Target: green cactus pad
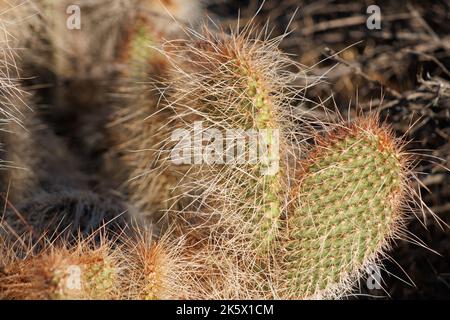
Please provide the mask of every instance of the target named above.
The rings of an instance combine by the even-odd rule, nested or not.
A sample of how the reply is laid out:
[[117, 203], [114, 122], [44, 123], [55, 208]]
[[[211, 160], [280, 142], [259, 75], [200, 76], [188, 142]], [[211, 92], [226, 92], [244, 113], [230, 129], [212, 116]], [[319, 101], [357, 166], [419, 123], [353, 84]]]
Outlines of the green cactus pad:
[[263, 250], [267, 250], [273, 247], [273, 242], [280, 226], [281, 204], [282, 195], [281, 172], [269, 172], [272, 161], [279, 161], [277, 153], [279, 152], [279, 140], [275, 138], [276, 132], [280, 127], [276, 113], [276, 108], [269, 93], [266, 88], [265, 81], [251, 65], [244, 60], [243, 56], [233, 60], [239, 65], [236, 68], [237, 72], [246, 83], [245, 95], [239, 96], [242, 101], [241, 106], [244, 112], [246, 121], [245, 123], [246, 129], [265, 130], [266, 135], [265, 140], [268, 163], [258, 161], [257, 165], [250, 170], [255, 180], [250, 182], [256, 186], [250, 189], [251, 193], [248, 195], [250, 199], [254, 199], [254, 204], [257, 214], [250, 213], [255, 224], [255, 246], [259, 247]]
[[[261, 181], [256, 191], [261, 195], [260, 204], [262, 207], [260, 221], [256, 221], [259, 225], [260, 233], [257, 240], [261, 242], [262, 248], [267, 249], [271, 246], [279, 226], [279, 220], [281, 212], [281, 201], [279, 200], [281, 191], [279, 172], [272, 175], [264, 175], [260, 177]], [[270, 129], [279, 129], [276, 119], [274, 107], [271, 103], [269, 95], [264, 91], [263, 86], [259, 84], [256, 76], [251, 76], [249, 80], [248, 97], [253, 100], [252, 108], [256, 115], [253, 121], [257, 129], [269, 129], [266, 143], [269, 158], [273, 157], [272, 151], [280, 146], [274, 145], [279, 142], [273, 138], [273, 133]], [[267, 164], [259, 163], [259, 174], [261, 174], [261, 170], [267, 170]]]
[[328, 289], [345, 285], [348, 279], [357, 274], [361, 269], [380, 255], [388, 240], [393, 235], [399, 216], [398, 201], [402, 191], [403, 163], [395, 143], [388, 130], [379, 127], [376, 122], [360, 120], [349, 127], [330, 133], [327, 138], [320, 142], [309, 158], [303, 163], [304, 169], [297, 194], [297, 207], [289, 220], [288, 243], [286, 249], [287, 253], [285, 262], [289, 280], [296, 295], [302, 297], [319, 295]]
[[[272, 60], [271, 54], [261, 55], [264, 50], [258, 46], [263, 43], [243, 38], [235, 41], [229, 41], [229, 37], [208, 35], [215, 39], [210, 42], [201, 41], [190, 43], [168, 45], [168, 51], [177, 65], [175, 69], [175, 101], [174, 106], [178, 122], [182, 128], [195, 121], [202, 121], [204, 128], [240, 130], [245, 131], [245, 155], [240, 155], [238, 166], [223, 166], [222, 163], [201, 167], [200, 175], [211, 178], [214, 185], [227, 196], [218, 199], [223, 206], [220, 211], [240, 218], [247, 227], [243, 230], [239, 228], [241, 234], [249, 235], [247, 243], [263, 252], [272, 249], [280, 227], [280, 221], [285, 199], [284, 176], [284, 159], [279, 158], [286, 143], [284, 133], [282, 97], [283, 81], [277, 78], [279, 74], [269, 67]], [[180, 78], [180, 70], [184, 70]], [[270, 69], [272, 77], [268, 76]], [[223, 152], [220, 157], [225, 158]]]

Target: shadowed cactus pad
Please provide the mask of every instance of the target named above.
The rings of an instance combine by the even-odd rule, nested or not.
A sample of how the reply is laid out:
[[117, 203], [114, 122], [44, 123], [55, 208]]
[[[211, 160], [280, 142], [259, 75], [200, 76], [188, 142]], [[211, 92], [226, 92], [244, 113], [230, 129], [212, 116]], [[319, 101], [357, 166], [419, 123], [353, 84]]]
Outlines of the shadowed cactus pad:
[[125, 74], [133, 79], [148, 80], [149, 76], [153, 76], [162, 72], [165, 67], [166, 62], [164, 57], [153, 47], [161, 40], [158, 35], [153, 32], [152, 24], [143, 17], [138, 17], [134, 23], [133, 27], [126, 32], [125, 39], [121, 49], [121, 59], [128, 66], [124, 71]]
[[341, 295], [349, 281], [370, 264], [376, 262], [401, 224], [399, 222], [402, 216], [400, 208], [406, 183], [405, 178], [406, 159], [391, 133], [388, 129], [380, 126], [373, 118], [357, 120], [349, 125], [332, 130], [324, 138], [318, 139], [316, 147], [302, 165], [304, 170], [301, 177], [299, 186], [295, 193], [297, 197], [297, 207], [288, 222], [289, 240], [287, 247], [286, 267], [295, 294], [300, 297], [320, 296], [338, 290]]
[[172, 111], [163, 104], [159, 103], [164, 86], [161, 82], [167, 80], [168, 64], [167, 58], [160, 47], [165, 40], [183, 38], [182, 23], [172, 24], [174, 18], [195, 25], [202, 6], [201, 1], [182, 1], [136, 0], [121, 34], [121, 40], [118, 46], [118, 63], [123, 69], [116, 82], [119, 94], [114, 102], [115, 106], [111, 121], [107, 128], [110, 143], [113, 147], [107, 156], [109, 164], [106, 172], [112, 176], [121, 191], [129, 196], [130, 202], [136, 207], [137, 219], [151, 229], [154, 221], [160, 221], [164, 211], [178, 204], [173, 199], [180, 195], [173, 191], [180, 179], [179, 173], [164, 164], [158, 152], [172, 130], [172, 125], [165, 122], [173, 117]]

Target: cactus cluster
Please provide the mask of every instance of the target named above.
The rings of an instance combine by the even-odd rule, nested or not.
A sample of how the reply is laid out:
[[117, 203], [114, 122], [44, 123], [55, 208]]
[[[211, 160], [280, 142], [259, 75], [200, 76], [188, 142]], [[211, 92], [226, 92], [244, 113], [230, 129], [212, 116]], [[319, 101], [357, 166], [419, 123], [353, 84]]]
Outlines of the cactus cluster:
[[[196, 202], [182, 209], [172, 220], [189, 219], [195, 220], [189, 228], [196, 230], [203, 227], [204, 234], [199, 235], [215, 242], [218, 248], [207, 248], [206, 254], [220, 261], [222, 252], [229, 252], [228, 259], [238, 252], [240, 257], [233, 262], [243, 274], [260, 273], [268, 288], [271, 283], [283, 283], [276, 296], [296, 298], [321, 297], [333, 297], [345, 294], [367, 265], [377, 262], [401, 227], [404, 216], [405, 191], [409, 184], [408, 171], [410, 167], [401, 145], [386, 126], [378, 123], [377, 116], [366, 116], [347, 124], [342, 121], [327, 129], [324, 137], [312, 129], [314, 119], [306, 113], [300, 118], [291, 113], [292, 101], [285, 90], [291, 75], [285, 71], [287, 62], [282, 54], [269, 49], [275, 44], [249, 38], [247, 34], [230, 36], [205, 32], [200, 38], [168, 43], [165, 48], [173, 70], [167, 82], [172, 86], [166, 97], [176, 116], [165, 125], [188, 126], [188, 134], [195, 134], [194, 121], [202, 121], [204, 133], [211, 128], [232, 129], [277, 129], [281, 131], [279, 169], [274, 175], [261, 175], [262, 163], [225, 165], [209, 163], [202, 152], [197, 168], [185, 172], [183, 189], [198, 197]], [[299, 152], [309, 147], [305, 144], [291, 142], [301, 140], [308, 136], [316, 138], [316, 144], [306, 157]], [[296, 130], [299, 121], [306, 123], [304, 130]], [[225, 157], [227, 153], [220, 149], [215, 157]], [[281, 260], [275, 256], [278, 251], [283, 253]], [[218, 263], [219, 273], [225, 274]], [[269, 138], [266, 147], [271, 150]]]
[[[176, 28], [164, 28], [172, 18], [188, 18], [193, 26], [198, 25], [201, 3], [197, 2], [161, 1], [129, 1], [143, 10], [128, 10], [114, 32], [117, 36], [111, 57], [116, 67], [113, 80], [107, 79], [114, 94], [108, 122], [104, 127], [110, 147], [104, 158], [102, 172], [121, 195], [105, 201], [111, 192], [91, 187], [91, 177], [80, 169], [80, 165], [58, 136], [20, 99], [10, 100], [1, 82], [2, 113], [8, 115], [8, 101], [19, 107], [13, 114], [23, 117], [26, 130], [15, 121], [1, 138], [6, 147], [2, 158], [23, 168], [12, 170], [1, 180], [4, 186], [11, 182], [10, 201], [6, 200], [7, 216], [0, 221], [0, 281], [0, 297], [13, 299], [103, 299], [230, 298], [336, 298], [347, 294], [369, 265], [379, 262], [398, 234], [408, 213], [405, 208], [413, 202], [409, 190], [413, 175], [411, 161], [401, 140], [397, 139], [387, 124], [380, 124], [378, 115], [363, 115], [351, 121], [340, 120], [326, 125], [312, 113], [301, 98], [309, 78], [304, 68], [278, 49], [279, 39], [268, 39], [252, 30], [251, 26], [229, 33], [204, 27], [194, 31], [179, 23]], [[185, 130], [181, 139], [201, 137], [199, 145], [184, 145], [192, 162], [174, 164], [171, 155], [179, 150], [171, 137], [175, 130]], [[120, 231], [117, 240], [91, 235], [111, 219]], [[236, 136], [230, 138], [223, 134], [230, 131], [242, 133], [242, 153], [237, 155]], [[89, 236], [89, 240], [60, 237], [64, 230]], [[63, 68], [54, 72], [57, 77], [70, 78], [75, 76]], [[10, 237], [25, 242], [19, 251], [11, 245]], [[38, 5], [58, 11], [43, 0], [35, 0]], [[59, 237], [58, 245], [48, 245], [45, 241]], [[98, 16], [98, 9], [89, 7], [92, 16]], [[0, 66], [5, 76], [6, 59]], [[30, 245], [24, 240], [30, 230]], [[137, 220], [138, 228], [127, 228]], [[62, 58], [63, 66], [70, 61]]]

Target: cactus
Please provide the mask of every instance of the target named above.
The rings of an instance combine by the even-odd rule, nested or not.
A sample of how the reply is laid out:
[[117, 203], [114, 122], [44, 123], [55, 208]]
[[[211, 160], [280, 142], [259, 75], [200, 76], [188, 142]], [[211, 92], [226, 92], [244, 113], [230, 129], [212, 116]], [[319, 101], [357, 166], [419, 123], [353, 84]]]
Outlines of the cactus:
[[124, 246], [126, 254], [124, 258], [126, 262], [124, 272], [123, 292], [129, 292], [128, 298], [147, 300], [175, 299], [190, 296], [189, 289], [189, 282], [185, 276], [190, 267], [189, 261], [184, 260], [181, 250], [182, 246], [180, 241], [171, 241], [169, 244], [167, 236], [158, 241], [152, 240], [148, 240], [142, 236], [133, 239], [129, 239]]
[[[299, 146], [290, 141], [296, 128], [295, 121], [302, 122], [302, 118], [293, 116], [290, 107], [293, 99], [289, 88], [295, 75], [285, 70], [292, 68], [300, 68], [277, 49], [277, 41], [270, 42], [251, 37], [247, 32], [229, 36], [221, 32], [213, 33], [205, 29], [202, 35], [186, 41], [168, 43], [165, 47], [173, 68], [172, 92], [169, 98], [175, 114], [175, 123], [180, 130], [185, 130], [180, 143], [188, 136], [207, 140], [208, 146], [189, 147], [193, 155], [189, 157], [197, 169], [191, 169], [190, 178], [185, 181], [192, 194], [201, 193], [205, 203], [214, 203], [213, 208], [218, 210], [223, 220], [234, 219], [239, 226], [239, 234], [250, 239], [249, 245], [267, 253], [274, 244], [279, 230], [281, 215], [287, 204], [286, 199], [289, 181], [289, 162], [295, 159]], [[244, 153], [236, 156], [235, 137], [226, 136], [229, 130], [241, 130], [246, 144]], [[233, 156], [232, 162], [225, 163], [230, 152]], [[257, 149], [257, 154], [251, 154], [250, 147]], [[194, 126], [200, 122], [201, 132]], [[217, 139], [222, 146], [216, 149]], [[255, 143], [254, 137], [260, 139]], [[180, 151], [175, 147], [172, 151]]]
[[[163, 42], [163, 38], [168, 39], [183, 36], [181, 23], [178, 19], [176, 28], [166, 28], [172, 17], [195, 24], [201, 9], [201, 1], [172, 1], [168, 3], [158, 1], [140, 0], [136, 1], [137, 7], [130, 15], [130, 26], [123, 30], [122, 41], [118, 48], [118, 64], [124, 65], [123, 71], [117, 82], [117, 89], [121, 94], [114, 103], [116, 107], [111, 122], [108, 126], [108, 134], [113, 147], [107, 158], [109, 176], [113, 176], [123, 193], [127, 194], [137, 213], [137, 218], [147, 225], [159, 220], [165, 211], [176, 204], [174, 189], [182, 175], [167, 166], [163, 165], [158, 151], [164, 142], [164, 138], [169, 134], [170, 126], [164, 125], [174, 114], [162, 104], [158, 104], [159, 96], [158, 90], [163, 90], [161, 85], [158, 81], [167, 76], [167, 58], [156, 49]], [[155, 88], [148, 89], [150, 80]]]
[[285, 243], [284, 274], [287, 280], [286, 286], [296, 298], [315, 297], [336, 297], [347, 293], [354, 281], [369, 266], [376, 263], [390, 245], [393, 238], [398, 233], [404, 218], [405, 196], [408, 185], [410, 159], [405, 153], [401, 142], [396, 139], [387, 125], [380, 125], [374, 116], [357, 119], [350, 123], [330, 130], [325, 136], [318, 136], [314, 147], [306, 159], [301, 161], [302, 172], [299, 177], [299, 184], [293, 191], [295, 208], [287, 221], [287, 242]]
[[[274, 282], [280, 282], [275, 296], [294, 298], [339, 297], [347, 293], [366, 267], [379, 261], [392, 243], [392, 239], [400, 233], [407, 211], [404, 207], [416, 201], [408, 198], [409, 182], [412, 176], [410, 159], [403, 150], [403, 146], [386, 125], [379, 124], [376, 116], [362, 117], [349, 124], [338, 123], [323, 137], [313, 129], [309, 132], [316, 140], [316, 145], [305, 159], [298, 157], [299, 149], [306, 148], [305, 144], [290, 143], [295, 132], [298, 141], [308, 135], [298, 128], [299, 124], [311, 125], [314, 120], [306, 114], [296, 120], [282, 101], [290, 99], [282, 90], [289, 85], [287, 74], [281, 80], [276, 73], [286, 69], [283, 58], [265, 43], [234, 35], [230, 37], [210, 33], [206, 31], [200, 40], [169, 44], [167, 51], [177, 76], [173, 82], [172, 104], [181, 126], [202, 120], [204, 133], [211, 128], [280, 129], [280, 169], [274, 176], [260, 175], [261, 164], [228, 166], [207, 163], [188, 173], [199, 179], [201, 199], [197, 214], [209, 216], [218, 224], [210, 223], [211, 233], [204, 236], [214, 240], [222, 252], [242, 251], [241, 259], [259, 260], [253, 267], [253, 273], [266, 273], [267, 291]], [[261, 255], [260, 248], [268, 249], [261, 252], [283, 252], [282, 259]], [[293, 161], [297, 165], [296, 176], [300, 181], [292, 181], [293, 172], [288, 169]], [[242, 273], [249, 273], [248, 266], [241, 266]]]
[[[170, 169], [184, 174], [177, 182], [179, 188], [194, 198], [185, 206], [181, 206], [180, 214], [167, 214], [173, 223], [183, 225], [181, 235], [196, 233], [197, 242], [208, 242], [196, 247], [197, 254], [188, 253], [186, 259], [196, 262], [202, 276], [194, 277], [199, 298], [223, 297], [234, 298], [271, 297], [270, 281], [272, 281], [271, 254], [278, 250], [281, 222], [289, 200], [288, 196], [290, 177], [289, 163], [296, 159], [300, 144], [291, 142], [307, 131], [297, 126], [305, 120], [291, 113], [290, 105], [298, 91], [291, 92], [289, 86], [298, 75], [290, 73], [287, 68], [300, 68], [277, 49], [277, 42], [266, 42], [257, 38], [252, 39], [248, 33], [230, 36], [223, 33], [214, 34], [205, 29], [203, 36], [192, 35], [192, 39], [168, 42], [163, 46], [171, 71], [168, 75], [167, 83], [170, 87], [165, 97], [169, 106], [173, 110], [171, 119], [162, 119], [157, 115], [149, 118], [165, 128], [187, 130], [183, 137], [197, 135], [195, 121], [202, 121], [201, 134], [208, 135], [208, 129], [240, 130], [258, 134], [266, 129], [266, 136], [262, 142], [267, 151], [267, 159], [252, 159], [247, 148], [244, 155], [240, 154], [233, 165], [224, 165], [220, 163], [208, 163], [208, 158], [200, 153], [201, 163], [196, 162], [199, 155], [194, 152], [190, 156], [198, 166], [191, 167], [188, 163], [181, 163], [178, 167], [172, 164], [168, 154], [179, 151], [168, 135], [158, 135], [158, 140], [165, 142], [160, 150], [161, 157]], [[215, 150], [214, 157], [225, 159], [228, 150]], [[266, 174], [274, 163], [277, 170]], [[154, 186], [148, 185], [149, 190], [155, 191]], [[253, 136], [246, 136], [246, 144]], [[235, 279], [240, 279], [238, 286]]]
[[75, 240], [60, 237], [52, 242], [43, 234], [36, 240], [34, 235], [27, 233], [19, 236], [15, 233], [2, 232], [8, 229], [7, 225], [0, 222], [0, 299], [129, 299], [138, 300], [182, 299], [199, 297], [202, 287], [194, 281], [200, 278], [196, 273], [200, 270], [196, 266], [198, 262], [191, 260], [183, 238], [179, 239], [163, 237], [157, 241], [145, 236], [137, 229], [131, 230], [133, 235], [124, 233], [117, 237], [108, 240], [105, 228], [95, 230], [88, 238], [79, 238]]
[[20, 258], [20, 252], [12, 257], [11, 249], [5, 249], [9, 254], [8, 260], [2, 256], [0, 276], [0, 298], [5, 299], [111, 299], [117, 296], [116, 283], [118, 281], [117, 248], [113, 253], [107, 243], [95, 245], [90, 241], [82, 240], [72, 247], [66, 244], [47, 246], [38, 253], [34, 255], [31, 250], [22, 252], [25, 256]]
[[129, 26], [125, 24], [121, 41], [118, 46], [118, 52], [119, 62], [124, 63], [127, 67], [123, 69], [123, 73], [135, 81], [148, 81], [150, 77], [156, 77], [161, 75], [166, 68], [166, 60], [163, 54], [159, 53], [155, 48], [166, 38], [166, 40], [180, 36], [184, 23], [195, 24], [199, 19], [199, 15], [202, 6], [200, 0], [179, 1], [139, 0], [133, 0], [128, 5], [136, 7], [132, 10], [128, 11]]
[[165, 67], [165, 59], [155, 48], [151, 47], [157, 45], [154, 34], [151, 29], [151, 24], [146, 20], [142, 18], [138, 18], [138, 20], [134, 22], [133, 28], [127, 33], [125, 43], [121, 46], [123, 51], [120, 55], [122, 60], [127, 64], [127, 68], [123, 71], [133, 80], [147, 81], [150, 75], [160, 74]]
[[144, 273], [145, 284], [142, 289], [142, 298], [146, 300], [152, 300], [159, 299], [164, 297], [163, 292], [168, 283], [166, 279], [166, 275], [168, 268], [166, 258], [163, 251], [156, 247], [157, 246], [153, 246], [149, 248], [144, 248], [143, 252], [141, 252], [139, 256], [143, 259], [144, 263], [142, 272]]
[[[299, 90], [293, 84], [303, 75], [302, 68], [277, 49], [279, 39], [269, 40], [255, 36], [247, 25], [242, 32], [214, 32], [205, 27], [203, 33], [191, 32], [188, 39], [172, 40], [182, 36], [183, 28], [166, 29], [165, 24], [171, 16], [197, 21], [198, 2], [135, 0], [141, 10], [131, 10], [120, 29], [122, 38], [118, 44], [115, 64], [124, 67], [114, 88], [120, 97], [107, 130], [113, 144], [110, 168], [104, 169], [115, 177], [138, 215], [150, 215], [152, 222], [162, 225], [159, 219], [165, 213], [177, 232], [170, 229], [156, 242], [120, 236], [124, 246], [83, 241], [50, 246], [32, 253], [27, 251], [12, 255], [1, 239], [0, 298], [84, 299], [125, 298], [144, 299], [191, 298], [335, 298], [347, 293], [366, 267], [380, 260], [401, 230], [410, 198], [411, 163], [401, 143], [386, 125], [380, 125], [376, 116], [362, 117], [348, 123], [339, 123], [320, 134], [313, 129], [315, 119], [298, 105], [304, 86]], [[10, 170], [3, 182], [13, 181], [5, 208], [6, 226], [20, 235], [24, 233], [16, 216], [33, 232], [33, 241], [47, 233], [59, 238], [63, 228], [91, 234], [104, 217], [120, 209], [93, 192], [83, 192], [90, 188], [90, 179], [81, 170], [75, 156], [39, 117], [30, 112], [23, 101], [5, 91], [9, 84], [1, 85], [2, 111], [10, 117], [7, 108], [13, 105], [29, 131], [20, 131], [21, 121], [5, 121], [7, 133], [2, 133], [6, 154], [5, 159], [29, 170]], [[200, 145], [189, 146], [191, 162], [175, 165], [170, 157], [181, 149], [171, 139], [171, 132], [184, 129], [181, 139], [201, 137]], [[57, 41], [52, 41], [58, 77], [76, 78], [73, 67], [67, 57], [60, 59]], [[235, 152], [234, 137], [216, 143], [230, 130], [242, 130], [245, 142], [244, 153], [226, 163], [229, 152]], [[166, 91], [160, 96], [141, 84], [151, 78], [156, 79], [156, 90]], [[67, 285], [72, 279], [71, 271], [79, 274], [79, 284]], [[303, 141], [312, 135], [316, 143], [311, 147]], [[250, 155], [252, 143], [256, 143], [256, 154]], [[44, 8], [54, 10], [43, 0]], [[309, 147], [310, 151], [305, 157], [302, 152]], [[62, 31], [60, 24], [55, 33]]]
[[[11, 8], [11, 3], [3, 1], [0, 4], [0, 30], [0, 54], [1, 52], [0, 64], [0, 131], [5, 131], [14, 123], [19, 127], [22, 121], [21, 117], [21, 113], [25, 104], [23, 100], [24, 94], [19, 85], [19, 79], [17, 63], [17, 52], [18, 45], [16, 37], [20, 34], [21, 30], [17, 30], [18, 28], [11, 30], [10, 25], [16, 23], [21, 18], [15, 9]], [[5, 141], [0, 141], [2, 145]]]

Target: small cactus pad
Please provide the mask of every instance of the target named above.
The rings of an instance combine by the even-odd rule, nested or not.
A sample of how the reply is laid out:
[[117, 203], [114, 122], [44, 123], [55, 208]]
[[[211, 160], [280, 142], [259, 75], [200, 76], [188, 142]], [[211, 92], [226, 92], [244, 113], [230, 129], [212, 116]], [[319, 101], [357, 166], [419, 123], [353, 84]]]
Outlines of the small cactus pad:
[[341, 127], [328, 133], [326, 137], [319, 139], [315, 148], [304, 162], [299, 186], [295, 193], [297, 198], [295, 210], [288, 221], [288, 235], [287, 254], [285, 260], [288, 277], [296, 296], [301, 297], [309, 297], [320, 296], [329, 291], [329, 295], [344, 292], [349, 281], [365, 267], [377, 259], [388, 244], [397, 228], [401, 214], [399, 206], [403, 192], [405, 160], [389, 129], [380, 126], [376, 120], [370, 118], [356, 120], [348, 126]]
[[76, 248], [70, 250], [66, 248], [52, 248], [37, 255], [13, 260], [3, 267], [3, 271], [0, 275], [0, 298], [10, 299], [112, 299], [117, 279], [117, 269], [104, 248], [94, 250], [87, 248]]

